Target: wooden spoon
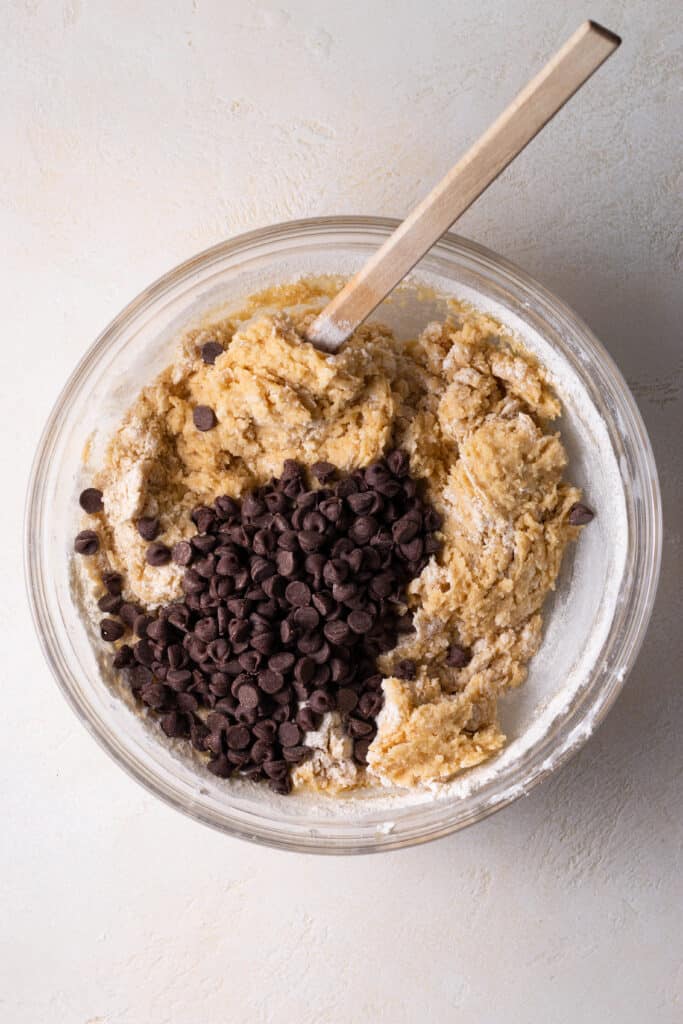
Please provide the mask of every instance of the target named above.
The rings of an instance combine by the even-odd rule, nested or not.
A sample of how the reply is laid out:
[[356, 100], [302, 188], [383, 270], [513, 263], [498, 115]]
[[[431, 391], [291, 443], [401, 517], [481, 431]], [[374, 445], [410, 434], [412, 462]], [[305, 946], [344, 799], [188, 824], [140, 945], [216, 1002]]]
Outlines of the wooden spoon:
[[329, 303], [307, 330], [307, 339], [319, 348], [334, 353], [431, 247], [514, 159], [620, 44], [621, 38], [594, 22], [586, 21], [528, 84], [494, 123], [422, 202], [412, 212], [359, 271]]

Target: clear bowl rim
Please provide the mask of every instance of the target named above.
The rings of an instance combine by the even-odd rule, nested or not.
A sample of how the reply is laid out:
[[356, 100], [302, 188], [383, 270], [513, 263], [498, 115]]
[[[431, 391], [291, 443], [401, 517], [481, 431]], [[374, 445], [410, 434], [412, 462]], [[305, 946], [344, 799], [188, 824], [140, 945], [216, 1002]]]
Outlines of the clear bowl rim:
[[[557, 729], [557, 740], [563, 732], [565, 739], [518, 784], [509, 786], [506, 793], [490, 796], [488, 802], [464, 819], [452, 820], [405, 837], [378, 835], [374, 843], [341, 841], [333, 837], [285, 838], [215, 819], [215, 814], [188, 803], [155, 776], [150, 776], [108, 736], [78, 698], [59, 662], [59, 652], [52, 636], [37, 545], [32, 542], [39, 520], [41, 482], [58, 427], [65, 419], [69, 397], [79, 387], [84, 377], [118, 335], [157, 301], [199, 269], [271, 241], [302, 239], [331, 231], [389, 234], [401, 223], [398, 219], [368, 216], [332, 216], [285, 221], [242, 233], [197, 253], [164, 273], [132, 299], [92, 342], [75, 367], [54, 402], [38, 442], [27, 486], [24, 519], [24, 576], [33, 621], [44, 656], [62, 694], [86, 728], [108, 755], [146, 790], [187, 815], [223, 833], [263, 845], [292, 851], [331, 854], [382, 852], [432, 841], [476, 822], [513, 802], [571, 759], [605, 717], [623, 687], [642, 644], [654, 604], [660, 572], [662, 548], [662, 518], [661, 495], [653, 452], [642, 417], [625, 379], [602, 343], [568, 305], [513, 263], [489, 249], [449, 231], [431, 250], [456, 254], [498, 276], [522, 294], [530, 295], [546, 311], [569, 327], [586, 352], [608, 378], [631, 433], [639, 463], [639, 481], [647, 495], [646, 537], [640, 557], [645, 572], [637, 596], [637, 607], [621, 645], [620, 669], [610, 673], [607, 682], [594, 696], [578, 722], [566, 722]], [[591, 713], [591, 729], [583, 730], [579, 727], [589, 709]]]

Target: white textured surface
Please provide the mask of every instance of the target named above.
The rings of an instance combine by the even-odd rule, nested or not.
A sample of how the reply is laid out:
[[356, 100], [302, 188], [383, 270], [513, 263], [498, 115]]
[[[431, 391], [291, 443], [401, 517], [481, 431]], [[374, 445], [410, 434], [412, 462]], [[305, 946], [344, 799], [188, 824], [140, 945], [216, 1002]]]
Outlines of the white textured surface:
[[[681, 241], [680, 46], [676, 0], [580, 3], [563, 0], [457, 0], [246, 3], [23, 0], [2, 4], [0, 26], [3, 147], [2, 204], [4, 334], [0, 357], [6, 485], [0, 513], [4, 704], [0, 788], [3, 839], [0, 845], [0, 1020], [13, 1024], [194, 1024], [198, 1020], [331, 1024], [344, 1021], [572, 1022], [678, 1022], [683, 1012], [680, 924], [683, 856], [680, 602], [682, 477]], [[349, 212], [401, 215], [427, 190], [548, 54], [588, 13], [626, 37], [622, 50], [462, 222], [459, 230], [514, 259], [572, 304], [601, 336], [634, 387], [659, 459], [668, 527], [663, 576], [655, 616], [641, 658], [621, 698], [597, 736], [561, 773], [524, 800], [475, 828], [429, 847], [369, 859], [325, 860], [260, 850], [211, 833], [152, 800], [107, 759], [82, 730], [56, 690], [35, 643], [20, 580], [19, 519], [29, 461], [45, 417], [66, 375], [95, 333], [149, 280], [194, 251], [236, 232], [289, 217]]]

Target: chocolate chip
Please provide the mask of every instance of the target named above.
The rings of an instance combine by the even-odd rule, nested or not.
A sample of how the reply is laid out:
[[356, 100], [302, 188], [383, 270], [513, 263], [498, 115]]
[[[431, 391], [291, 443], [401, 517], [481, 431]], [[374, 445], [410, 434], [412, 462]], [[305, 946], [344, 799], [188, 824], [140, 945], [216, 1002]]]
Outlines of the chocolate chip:
[[317, 714], [312, 708], [304, 707], [297, 712], [296, 721], [300, 728], [305, 732], [317, 731], [321, 723], [322, 719], [321, 715]]
[[263, 659], [257, 651], [253, 650], [247, 650], [242, 654], [240, 654], [238, 661], [243, 671], [247, 673], [247, 675], [252, 675], [259, 667]]
[[309, 554], [320, 551], [326, 546], [326, 538], [320, 533], [315, 530], [301, 530], [298, 535], [298, 539], [299, 545], [304, 553]]
[[404, 680], [411, 680], [415, 679], [416, 673], [416, 664], [414, 660], [410, 659], [403, 659], [396, 664], [393, 670], [394, 677]]
[[326, 618], [332, 615], [337, 606], [331, 594], [324, 592], [312, 594], [312, 604], [321, 616]]
[[355, 514], [360, 515], [371, 513], [377, 510], [379, 503], [376, 494], [370, 490], [349, 495], [347, 501], [349, 506]]
[[403, 556], [410, 562], [417, 562], [423, 554], [423, 541], [421, 537], [416, 537], [406, 544], [403, 543], [399, 545], [400, 550]]
[[108, 614], [117, 614], [124, 602], [120, 596], [107, 593], [98, 600], [98, 608], [102, 611]]
[[294, 553], [299, 551], [299, 544], [297, 532], [288, 528], [288, 529], [282, 531], [277, 538], [277, 545], [279, 549]]
[[231, 497], [227, 495], [222, 495], [217, 498], [214, 504], [217, 512], [222, 519], [226, 520], [238, 516], [240, 511], [238, 503]]
[[468, 664], [472, 656], [470, 651], [464, 647], [458, 644], [451, 644], [447, 652], [446, 661], [447, 665], [457, 668], [462, 668]]
[[227, 697], [230, 692], [231, 678], [226, 672], [211, 672], [209, 688], [214, 695], [220, 698]]
[[102, 574], [102, 582], [109, 594], [118, 596], [122, 593], [123, 587], [123, 578], [121, 574], [113, 571], [107, 571]]
[[155, 654], [150, 643], [144, 640], [141, 640], [133, 646], [134, 658], [140, 663], [148, 667], [151, 667], [155, 660]]
[[211, 658], [216, 664], [222, 664], [226, 662], [230, 653], [230, 648], [227, 642], [222, 638], [218, 638], [207, 645], [206, 652], [207, 656]]
[[364, 556], [363, 549], [357, 548], [345, 555], [344, 558], [345, 562], [350, 568], [353, 574], [356, 574], [360, 572], [364, 562]]
[[209, 643], [216, 639], [218, 634], [218, 627], [216, 621], [212, 618], [208, 617], [204, 617], [197, 622], [194, 628], [194, 635], [198, 637], [203, 643]]
[[133, 628], [135, 620], [140, 613], [139, 608], [135, 605], [125, 601], [119, 610], [119, 616], [129, 628]]
[[[230, 720], [225, 713], [212, 712], [207, 717], [206, 721], [208, 726], [212, 733], [217, 734], [221, 734], [226, 733], [231, 726]], [[213, 744], [219, 749], [220, 749], [221, 744]]]
[[350, 599], [354, 598], [358, 593], [358, 585], [354, 582], [344, 583], [334, 584], [332, 588], [332, 595], [335, 601], [345, 603]]
[[276, 573], [276, 569], [270, 561], [260, 556], [257, 556], [251, 560], [250, 571], [252, 580], [257, 583], [263, 582], [263, 581]]
[[424, 552], [426, 556], [440, 552], [442, 548], [442, 542], [435, 537], [431, 536], [426, 538], [424, 545]]
[[173, 644], [166, 650], [166, 655], [170, 668], [175, 669], [183, 667], [187, 662], [187, 655], [180, 644]]
[[303, 527], [305, 531], [314, 532], [320, 534], [326, 533], [329, 529], [329, 523], [323, 515], [319, 512], [314, 510], [307, 513], [304, 518]]
[[206, 580], [203, 579], [200, 574], [193, 569], [187, 569], [182, 579], [182, 589], [187, 595], [187, 607], [197, 610], [199, 605], [190, 602], [190, 597], [202, 593], [206, 588]]
[[167, 736], [171, 738], [181, 738], [189, 735], [189, 728], [185, 716], [175, 711], [172, 711], [160, 717], [160, 724], [162, 729]]
[[253, 636], [251, 642], [253, 647], [261, 654], [266, 655], [272, 653], [276, 646], [275, 633], [268, 631]]
[[425, 513], [423, 520], [425, 529], [432, 531], [441, 529], [443, 522], [442, 516], [433, 508], [428, 508]]
[[287, 746], [283, 748], [283, 759], [290, 764], [298, 764], [302, 762], [310, 755], [311, 751], [304, 746]]
[[406, 544], [415, 538], [420, 529], [420, 522], [414, 517], [406, 515], [395, 522], [392, 527], [392, 535], [395, 542], [399, 544]]
[[311, 471], [316, 478], [323, 484], [328, 482], [333, 479], [336, 473], [336, 467], [329, 462], [323, 461], [315, 462], [311, 467]]
[[203, 405], [197, 405], [193, 411], [193, 421], [196, 428], [203, 432], [213, 429], [217, 424], [217, 420], [214, 411], [210, 407]]
[[315, 630], [319, 624], [320, 618], [319, 613], [312, 607], [309, 606], [305, 607], [297, 607], [292, 616], [294, 624], [298, 628], [307, 631]]
[[112, 663], [114, 668], [118, 669], [122, 669], [133, 664], [134, 658], [132, 649], [128, 644], [123, 644], [117, 651]]
[[387, 572], [378, 575], [370, 581], [369, 588], [372, 594], [379, 598], [388, 597], [396, 587], [396, 577], [391, 573]]
[[364, 472], [364, 479], [369, 486], [374, 488], [390, 479], [390, 474], [381, 460], [367, 467]]
[[79, 555], [90, 556], [96, 554], [100, 547], [100, 543], [97, 533], [92, 530], [83, 530], [75, 537], [74, 548]]
[[215, 341], [208, 341], [202, 345], [200, 351], [201, 357], [204, 363], [210, 365], [214, 365], [218, 357], [223, 354], [224, 350], [222, 345]]
[[354, 549], [356, 545], [347, 537], [343, 536], [332, 545], [331, 554], [332, 558], [340, 558]]
[[249, 746], [251, 737], [249, 729], [243, 725], [236, 725], [227, 729], [226, 735], [226, 739], [228, 747], [235, 750], [243, 749]]
[[220, 556], [215, 564], [215, 571], [218, 576], [235, 576], [240, 570], [240, 561], [238, 555], [233, 552], [220, 554]]
[[159, 619], [148, 621], [146, 629], [146, 635], [156, 642], [164, 644], [168, 642], [169, 636], [169, 626], [166, 620]]
[[386, 458], [387, 466], [394, 476], [401, 478], [405, 477], [409, 471], [410, 462], [408, 454], [405, 451], [397, 449], [388, 454]]
[[328, 520], [333, 523], [337, 523], [341, 518], [343, 510], [343, 504], [341, 499], [337, 497], [332, 497], [322, 501], [319, 507], [321, 514]]
[[270, 695], [275, 694], [282, 689], [284, 682], [284, 678], [281, 673], [270, 669], [266, 669], [258, 673], [257, 679], [259, 688], [265, 693]]
[[156, 542], [149, 545], [146, 550], [145, 557], [148, 564], [155, 567], [166, 565], [171, 561], [171, 551], [168, 546], [161, 542]]
[[187, 628], [190, 620], [190, 611], [185, 605], [179, 604], [172, 605], [168, 614], [168, 620], [175, 628], [184, 632]]
[[215, 573], [216, 563], [216, 559], [212, 555], [197, 561], [194, 565], [194, 571], [205, 580], [210, 580]]
[[337, 710], [342, 714], [348, 714], [356, 708], [359, 700], [358, 694], [353, 690], [349, 688], [340, 688], [337, 694]]
[[289, 671], [294, 665], [296, 658], [291, 652], [282, 652], [274, 655], [269, 659], [268, 664], [269, 669], [275, 672], [282, 673]]
[[[331, 678], [334, 683], [340, 684], [351, 679], [354, 673], [349, 666], [349, 664], [339, 657], [333, 657], [330, 662], [330, 666]], [[338, 653], [345, 653], [341, 651]]]
[[203, 752], [206, 748], [205, 743], [208, 731], [203, 722], [194, 716], [190, 726], [190, 737], [192, 745], [198, 750]]
[[349, 535], [356, 544], [362, 545], [368, 543], [371, 538], [375, 535], [379, 525], [375, 517], [368, 515], [362, 515], [352, 525], [349, 531]]
[[340, 619], [332, 622], [328, 622], [324, 625], [323, 630], [325, 637], [332, 643], [336, 645], [343, 645], [348, 643], [351, 638], [352, 632], [348, 624], [344, 621]]
[[82, 491], [79, 497], [79, 504], [84, 511], [89, 514], [95, 514], [103, 511], [103, 495], [101, 490], [91, 487]]
[[133, 622], [133, 632], [140, 638], [144, 638], [147, 633], [147, 627], [151, 624], [152, 620], [151, 617], [141, 613], [136, 616]]
[[179, 691], [183, 691], [189, 688], [193, 680], [192, 673], [186, 669], [171, 669], [167, 672], [166, 679], [166, 683], [173, 689]]
[[350, 567], [346, 560], [334, 558], [325, 563], [323, 570], [323, 578], [329, 587], [335, 584], [342, 583], [347, 579], [350, 571]]
[[238, 688], [238, 699], [241, 706], [249, 711], [259, 706], [259, 693], [257, 687], [250, 683], [246, 683]]
[[354, 738], [361, 738], [369, 736], [374, 730], [373, 725], [358, 718], [352, 717], [348, 719], [347, 728], [350, 735]]
[[318, 554], [307, 555], [303, 565], [307, 573], [313, 577], [313, 585], [315, 588], [323, 586], [323, 570], [325, 566], [325, 555]]
[[319, 689], [312, 692], [309, 699], [310, 706], [315, 712], [324, 713], [333, 709], [334, 705], [334, 700], [326, 690]]
[[383, 704], [383, 696], [381, 692], [373, 691], [366, 691], [360, 698], [358, 704], [358, 712], [365, 718], [375, 718], [381, 709]]
[[272, 745], [275, 739], [277, 731], [277, 725], [270, 719], [263, 719], [254, 725], [252, 730], [253, 734], [256, 738], [264, 741]]
[[234, 711], [234, 716], [237, 722], [246, 726], [251, 727], [255, 724], [258, 719], [258, 710], [255, 708], [246, 708], [239, 704]]
[[323, 646], [323, 635], [317, 631], [305, 632], [297, 638], [297, 648], [302, 654], [309, 655], [314, 655]]
[[228, 778], [232, 771], [232, 764], [225, 755], [220, 755], [210, 760], [207, 766], [208, 770], [218, 777], [223, 778]]
[[297, 509], [301, 509], [305, 512], [306, 510], [314, 508], [318, 499], [317, 491], [311, 490], [309, 491], [302, 491], [296, 498], [296, 503]]
[[[277, 515], [287, 510], [288, 504], [286, 497], [277, 491], [273, 491], [264, 496], [264, 500], [267, 508], [275, 517], [272, 524], [278, 529], [281, 525]], [[287, 526], [282, 526], [283, 530]]]
[[349, 613], [347, 621], [348, 625], [353, 632], [357, 634], [363, 634], [368, 632], [372, 627], [374, 623], [373, 616], [367, 612], [359, 610], [355, 610]]
[[281, 724], [278, 729], [278, 738], [283, 747], [288, 747], [295, 746], [299, 743], [301, 736], [299, 727], [294, 723], [288, 721]]
[[252, 747], [250, 753], [250, 757], [255, 764], [261, 764], [268, 760], [272, 760], [274, 749], [272, 745], [265, 740], [257, 740]]
[[296, 631], [292, 623], [287, 620], [281, 622], [279, 630], [281, 642], [285, 645], [292, 643], [296, 635]]
[[291, 552], [286, 550], [280, 550], [276, 557], [276, 568], [278, 573], [285, 578], [290, 578], [296, 574], [297, 568], [297, 563], [295, 555]]
[[568, 521], [570, 525], [577, 526], [585, 525], [593, 520], [595, 514], [591, 508], [580, 502], [576, 502], [570, 507], [568, 515]]
[[276, 545], [276, 540], [275, 535], [263, 529], [257, 531], [253, 538], [252, 545], [253, 550], [259, 555], [266, 556], [272, 553]]
[[153, 541], [158, 536], [160, 525], [158, 517], [147, 516], [139, 518], [136, 522], [136, 527], [140, 535], [147, 541]]
[[347, 477], [336, 484], [334, 488], [335, 495], [340, 498], [347, 498], [350, 494], [357, 493], [359, 489], [358, 483], [350, 477]]
[[175, 563], [184, 567], [189, 565], [193, 558], [193, 549], [191, 544], [187, 541], [179, 541], [172, 547], [172, 558]]
[[288, 585], [285, 591], [285, 598], [290, 604], [296, 607], [303, 607], [309, 605], [311, 598], [311, 591], [308, 585], [301, 581], [294, 581]]
[[315, 674], [316, 668], [315, 662], [309, 656], [304, 656], [297, 661], [294, 670], [294, 677], [300, 684], [306, 684], [311, 681]]
[[152, 672], [145, 666], [138, 664], [129, 670], [128, 675], [132, 690], [140, 690], [150, 684], [153, 680]]
[[100, 621], [100, 633], [103, 640], [110, 642], [115, 642], [123, 636], [125, 629], [122, 623], [116, 619], [105, 618]]
[[282, 780], [286, 778], [288, 771], [288, 766], [284, 760], [273, 760], [271, 761], [266, 761], [263, 765], [263, 769], [266, 775], [273, 780]]
[[206, 506], [199, 506], [192, 511], [191, 518], [197, 527], [200, 533], [205, 533], [212, 528], [215, 523], [216, 516], [213, 510]]
[[290, 793], [292, 788], [291, 780], [286, 776], [281, 779], [270, 779], [268, 783], [269, 788], [274, 792], [280, 795], [286, 795]]

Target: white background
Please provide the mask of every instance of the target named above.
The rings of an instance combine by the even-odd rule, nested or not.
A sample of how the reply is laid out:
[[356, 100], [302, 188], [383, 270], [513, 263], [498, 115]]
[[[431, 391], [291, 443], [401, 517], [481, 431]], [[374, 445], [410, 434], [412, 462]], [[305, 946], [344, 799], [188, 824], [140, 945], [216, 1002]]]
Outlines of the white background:
[[[681, 961], [682, 776], [681, 563], [682, 450], [680, 46], [676, 0], [580, 3], [557, 0], [282, 0], [278, 3], [225, 0], [4, 0], [0, 8], [2, 341], [0, 345], [3, 489], [0, 511], [2, 686], [0, 761], [0, 1020], [5, 1024], [122, 1024], [414, 1022], [677, 1022], [683, 1019]], [[459, 230], [516, 261], [574, 306], [602, 338], [631, 383], [654, 441], [664, 493], [667, 537], [659, 601], [642, 655], [616, 707], [593, 740], [560, 774], [518, 803], [465, 833], [404, 853], [345, 860], [288, 855], [238, 843], [193, 823], [152, 799], [110, 762], [75, 720], [47, 672], [30, 625], [21, 576], [20, 516], [29, 462], [48, 411], [71, 368], [100, 329], [148, 282], [192, 253], [240, 231], [291, 217], [349, 212], [401, 216], [433, 184], [553, 50], [589, 15], [625, 36], [623, 48], [464, 219]]]

